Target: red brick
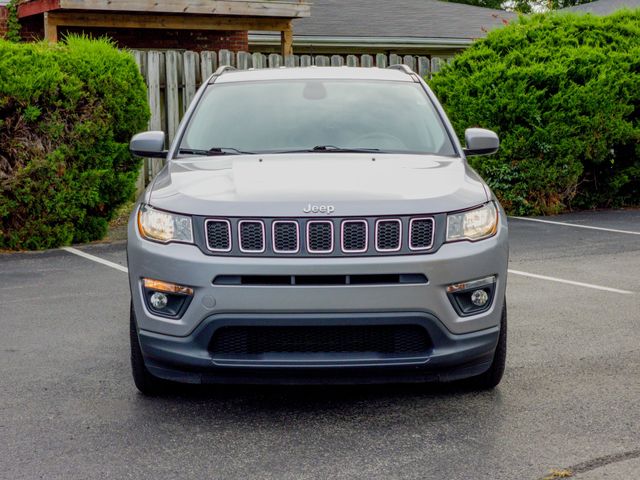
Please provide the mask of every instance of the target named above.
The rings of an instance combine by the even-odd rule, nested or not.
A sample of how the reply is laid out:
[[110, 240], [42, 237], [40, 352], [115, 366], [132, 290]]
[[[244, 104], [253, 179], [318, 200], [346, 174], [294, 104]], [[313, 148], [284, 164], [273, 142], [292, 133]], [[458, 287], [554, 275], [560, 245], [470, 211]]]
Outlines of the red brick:
[[7, 28], [7, 21], [8, 11], [6, 7], [4, 6], [0, 6], [0, 37], [3, 37], [6, 32]]
[[248, 31], [219, 31], [146, 29], [142, 30], [130, 29], [78, 28], [71, 27], [58, 32], [62, 36], [67, 33], [83, 33], [95, 37], [107, 36], [113, 39], [119, 47], [154, 49], [180, 49], [196, 51], [228, 49], [235, 51], [248, 51]]

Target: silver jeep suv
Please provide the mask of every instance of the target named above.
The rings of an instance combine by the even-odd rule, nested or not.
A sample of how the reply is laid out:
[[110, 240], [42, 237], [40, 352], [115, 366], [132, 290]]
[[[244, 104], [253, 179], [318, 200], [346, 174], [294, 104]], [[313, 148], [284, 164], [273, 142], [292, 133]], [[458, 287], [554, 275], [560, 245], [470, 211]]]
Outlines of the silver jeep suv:
[[167, 158], [167, 164], [139, 200], [128, 227], [128, 255], [131, 296], [131, 355], [134, 381], [143, 393], [156, 393], [170, 381], [193, 383], [285, 383], [447, 381], [466, 379], [478, 388], [493, 388], [502, 378], [506, 353], [506, 289], [508, 253], [506, 216], [492, 192], [466, 161], [466, 156], [495, 153], [499, 145], [496, 134], [475, 127], [466, 131], [466, 148], [461, 146], [443, 110], [425, 82], [404, 65], [387, 69], [339, 68], [301, 68], [240, 71], [221, 67], [199, 90], [167, 152], [163, 132], [144, 132], [131, 139], [130, 150], [138, 156]]

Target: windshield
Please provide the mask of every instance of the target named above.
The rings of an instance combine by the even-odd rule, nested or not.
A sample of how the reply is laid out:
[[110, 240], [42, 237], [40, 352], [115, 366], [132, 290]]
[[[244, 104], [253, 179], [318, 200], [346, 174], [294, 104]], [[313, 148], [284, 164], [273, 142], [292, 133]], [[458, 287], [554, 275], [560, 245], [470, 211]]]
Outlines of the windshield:
[[424, 153], [450, 156], [455, 154], [454, 148], [432, 103], [420, 85], [412, 82], [335, 80], [244, 82], [211, 85], [205, 93], [188, 125], [180, 147], [183, 154], [212, 151], [253, 153], [303, 151], [325, 151], [355, 150], [408, 153]]

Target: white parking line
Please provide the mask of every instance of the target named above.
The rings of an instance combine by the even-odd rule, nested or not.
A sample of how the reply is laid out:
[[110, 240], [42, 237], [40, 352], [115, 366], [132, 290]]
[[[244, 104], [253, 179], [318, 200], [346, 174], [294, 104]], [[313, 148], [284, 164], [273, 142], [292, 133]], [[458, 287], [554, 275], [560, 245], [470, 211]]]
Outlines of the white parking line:
[[93, 255], [89, 254], [77, 249], [70, 247], [62, 247], [62, 249], [68, 252], [73, 254], [93, 261], [101, 264], [115, 269], [128, 274], [128, 269], [125, 267], [116, 263], [109, 261]]
[[509, 269], [508, 272], [512, 274], [543, 280], [572, 285], [587, 288], [604, 291], [622, 294], [634, 294], [634, 292], [630, 291], [597, 285], [580, 282], [553, 277], [536, 274], [515, 270]]
[[595, 230], [626, 234], [636, 235], [640, 235], [640, 232], [634, 231], [615, 229], [606, 228], [575, 224], [571, 223], [529, 218], [513, 216], [509, 218], [511, 218], [524, 221], [544, 223], [579, 228]]
[[[634, 292], [608, 287], [573, 281], [541, 275], [510, 269], [509, 273], [537, 279], [573, 285], [588, 288], [622, 294], [633, 294]], [[70, 253], [84, 258], [118, 270], [125, 273], [128, 273], [128, 269], [118, 264], [101, 258], [71, 247], [63, 247], [62, 249]]]

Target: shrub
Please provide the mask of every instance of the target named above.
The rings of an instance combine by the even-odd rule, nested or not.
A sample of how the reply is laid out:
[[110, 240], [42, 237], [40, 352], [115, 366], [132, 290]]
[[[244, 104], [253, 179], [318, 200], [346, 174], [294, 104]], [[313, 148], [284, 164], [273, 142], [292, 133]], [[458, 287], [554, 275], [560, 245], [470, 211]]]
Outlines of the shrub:
[[133, 196], [140, 161], [131, 157], [127, 147], [131, 135], [145, 128], [149, 116], [145, 86], [133, 59], [128, 53], [119, 51], [108, 40], [94, 40], [71, 36], [64, 43], [53, 45], [42, 43], [17, 44], [0, 40], [0, 249], [40, 249], [98, 239], [105, 235], [108, 222], [118, 206]]
[[430, 84], [443, 103], [457, 131], [462, 135], [466, 127], [481, 126], [495, 130], [501, 137], [501, 151], [493, 157], [471, 158], [470, 162], [487, 180], [509, 212], [517, 214], [551, 214], [572, 207], [590, 208], [640, 204], [640, 10], [633, 12], [626, 11], [607, 17], [561, 14], [534, 15], [492, 32], [456, 58], [431, 80]]

